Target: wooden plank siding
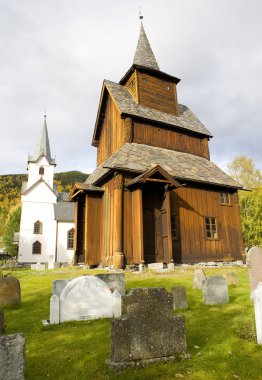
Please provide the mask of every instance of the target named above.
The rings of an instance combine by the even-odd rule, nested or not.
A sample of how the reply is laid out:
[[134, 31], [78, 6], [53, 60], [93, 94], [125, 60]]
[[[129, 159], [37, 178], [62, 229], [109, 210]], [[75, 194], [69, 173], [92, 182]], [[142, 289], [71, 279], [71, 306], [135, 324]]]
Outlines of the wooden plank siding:
[[[230, 197], [231, 201], [230, 205], [221, 205], [219, 195], [220, 191], [187, 186], [178, 188], [171, 193], [171, 213], [178, 214], [179, 231], [177, 241], [173, 245], [173, 254], [175, 262], [180, 260], [185, 263], [191, 263], [205, 261], [221, 261], [242, 259], [241, 252], [243, 252], [244, 248], [241, 230], [237, 192], [231, 192]], [[210, 239], [206, 238], [205, 227], [205, 217], [215, 217], [217, 221], [218, 231], [218, 239]]]
[[101, 130], [99, 138], [97, 160], [97, 164], [100, 164], [115, 152], [122, 146], [123, 146], [125, 142], [124, 133], [124, 120], [120, 116], [119, 112], [114, 102], [110, 96], [108, 96], [103, 124]]
[[86, 216], [85, 220], [86, 224], [85, 233], [86, 238], [85, 241], [85, 265], [97, 265], [100, 263], [101, 259], [102, 223], [101, 224], [102, 216], [102, 207], [101, 194], [91, 193], [86, 194], [86, 213], [85, 211]]
[[178, 104], [177, 99], [176, 84], [170, 81], [155, 77], [151, 74], [142, 73], [137, 70], [138, 96], [138, 100], [139, 104], [174, 115], [178, 115]]
[[191, 135], [184, 132], [182, 133], [176, 130], [149, 124], [134, 122], [133, 136], [133, 142], [138, 143], [145, 144], [178, 151], [193, 154], [198, 156], [203, 157], [209, 160], [210, 159], [208, 143], [208, 137], [202, 137], [202, 138]]
[[125, 88], [126, 86], [128, 90], [136, 102], [138, 102], [138, 86], [137, 77], [137, 73], [138, 72], [134, 71], [125, 84]]

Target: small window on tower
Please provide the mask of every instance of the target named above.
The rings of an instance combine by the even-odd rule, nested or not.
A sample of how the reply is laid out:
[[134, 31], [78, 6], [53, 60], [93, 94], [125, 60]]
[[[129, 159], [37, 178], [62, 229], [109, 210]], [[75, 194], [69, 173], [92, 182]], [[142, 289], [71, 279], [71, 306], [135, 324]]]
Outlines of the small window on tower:
[[40, 221], [36, 221], [34, 224], [34, 234], [42, 234], [42, 226], [43, 226], [41, 222]]
[[169, 92], [170, 89], [170, 86], [167, 85], [166, 88]]
[[42, 165], [39, 169], [39, 173], [40, 175], [44, 175], [44, 168]]

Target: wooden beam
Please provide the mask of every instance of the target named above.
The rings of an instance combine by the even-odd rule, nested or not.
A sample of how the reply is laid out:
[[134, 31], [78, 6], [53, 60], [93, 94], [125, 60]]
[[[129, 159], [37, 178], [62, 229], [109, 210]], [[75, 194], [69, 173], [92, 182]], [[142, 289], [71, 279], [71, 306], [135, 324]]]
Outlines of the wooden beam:
[[166, 201], [167, 219], [167, 224], [168, 242], [168, 263], [169, 263], [173, 262], [172, 245], [172, 241], [171, 222], [171, 212], [170, 191], [166, 190], [166, 194], [165, 192], [166, 197]]
[[138, 188], [132, 192], [132, 220], [133, 226], [132, 224], [133, 240], [133, 254], [134, 262], [138, 264], [143, 263], [144, 263], [144, 258], [143, 235], [143, 218], [142, 195], [142, 189]]

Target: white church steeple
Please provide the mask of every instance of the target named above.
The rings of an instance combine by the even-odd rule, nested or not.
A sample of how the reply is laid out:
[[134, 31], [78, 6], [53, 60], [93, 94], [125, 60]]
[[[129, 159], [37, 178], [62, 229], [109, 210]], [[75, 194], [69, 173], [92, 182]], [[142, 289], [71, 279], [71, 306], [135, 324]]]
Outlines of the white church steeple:
[[46, 119], [46, 115], [44, 115], [44, 121], [40, 136], [35, 151], [34, 155], [29, 155], [28, 160], [28, 178], [27, 189], [29, 188], [38, 181], [42, 178], [53, 190], [53, 183], [54, 169], [56, 165], [55, 159], [51, 157], [51, 153], [50, 148], [48, 133]]

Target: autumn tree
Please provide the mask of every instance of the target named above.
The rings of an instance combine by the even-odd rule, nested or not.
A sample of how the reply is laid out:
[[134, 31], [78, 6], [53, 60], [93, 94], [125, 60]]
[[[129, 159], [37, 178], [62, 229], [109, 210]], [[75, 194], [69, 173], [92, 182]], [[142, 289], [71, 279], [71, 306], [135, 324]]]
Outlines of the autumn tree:
[[237, 156], [228, 167], [229, 174], [237, 181], [248, 191], [239, 190], [239, 202], [243, 234], [245, 242], [248, 246], [258, 245], [262, 246], [262, 174], [260, 170], [256, 168], [254, 160], [252, 158], [248, 158], [244, 156]]
[[3, 241], [6, 251], [12, 256], [16, 256], [18, 252], [18, 246], [15, 244], [13, 244], [13, 237], [14, 233], [19, 231], [20, 227], [21, 211], [21, 206], [17, 206], [11, 210], [7, 218], [4, 231]]

